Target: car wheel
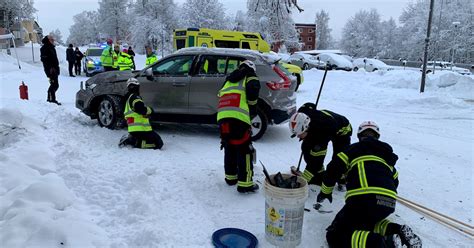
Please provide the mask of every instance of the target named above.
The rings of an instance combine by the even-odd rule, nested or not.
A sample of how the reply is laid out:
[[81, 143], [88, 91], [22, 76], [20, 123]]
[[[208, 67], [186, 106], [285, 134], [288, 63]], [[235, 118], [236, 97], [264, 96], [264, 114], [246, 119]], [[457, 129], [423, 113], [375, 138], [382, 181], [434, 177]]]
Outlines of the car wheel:
[[371, 71], [374, 72], [378, 70], [379, 69], [375, 68]]
[[116, 129], [121, 127], [123, 117], [121, 99], [119, 96], [106, 95], [99, 103], [97, 111], [97, 116], [98, 122], [101, 127], [105, 127], [111, 129]]
[[303, 70], [308, 70], [309, 69], [309, 65], [306, 63], [304, 63], [303, 68]]
[[427, 74], [432, 72], [430, 71], [432, 70], [427, 70], [426, 72]]
[[353, 71], [357, 72], [358, 71], [358, 67], [354, 67], [353, 70]]
[[268, 124], [268, 119], [264, 112], [261, 108], [257, 107], [257, 114], [252, 120], [252, 140], [255, 141], [261, 138], [265, 132], [267, 128]]

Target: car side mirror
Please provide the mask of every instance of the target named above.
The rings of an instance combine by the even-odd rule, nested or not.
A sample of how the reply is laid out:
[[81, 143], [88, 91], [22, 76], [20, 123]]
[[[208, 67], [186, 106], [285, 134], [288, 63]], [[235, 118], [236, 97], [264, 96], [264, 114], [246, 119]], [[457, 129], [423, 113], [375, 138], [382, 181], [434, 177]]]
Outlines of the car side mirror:
[[365, 64], [367, 62], [365, 58], [363, 61]]
[[146, 78], [149, 80], [153, 80], [154, 78], [152, 68], [148, 68], [145, 72]]

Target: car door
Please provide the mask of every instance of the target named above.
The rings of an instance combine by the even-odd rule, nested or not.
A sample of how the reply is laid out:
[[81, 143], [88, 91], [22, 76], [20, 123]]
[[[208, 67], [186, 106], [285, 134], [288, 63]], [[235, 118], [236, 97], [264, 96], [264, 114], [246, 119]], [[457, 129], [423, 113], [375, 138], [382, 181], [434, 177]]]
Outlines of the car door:
[[300, 67], [301, 69], [303, 66], [303, 57], [301, 55], [295, 54], [293, 55], [292, 55], [291, 59], [291, 63]]
[[229, 57], [225, 55], [202, 55], [197, 66], [196, 74], [192, 76], [190, 90], [189, 105], [190, 113], [198, 115], [211, 115], [217, 113], [218, 97], [218, 92], [222, 87], [224, 85], [226, 76], [238, 67], [241, 61], [245, 60], [244, 58], [234, 57]]
[[189, 114], [189, 94], [191, 78], [189, 74], [195, 55], [179, 55], [164, 59], [151, 67], [152, 75], [154, 76], [148, 76], [144, 74], [139, 76], [140, 86], [140, 93], [145, 103], [152, 107], [157, 113], [174, 114]]

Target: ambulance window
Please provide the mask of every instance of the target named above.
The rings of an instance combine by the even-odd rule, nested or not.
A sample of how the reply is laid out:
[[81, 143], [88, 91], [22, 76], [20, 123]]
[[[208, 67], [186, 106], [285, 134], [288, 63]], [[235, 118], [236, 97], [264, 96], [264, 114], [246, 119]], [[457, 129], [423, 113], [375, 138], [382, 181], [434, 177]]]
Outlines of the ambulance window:
[[215, 45], [216, 47], [225, 48], [240, 48], [240, 45], [238, 41], [227, 41], [219, 40], [215, 40]]
[[177, 50], [178, 50], [185, 47], [185, 39], [176, 39], [176, 46]]
[[242, 42], [242, 49], [251, 49], [250, 46], [249, 42]]

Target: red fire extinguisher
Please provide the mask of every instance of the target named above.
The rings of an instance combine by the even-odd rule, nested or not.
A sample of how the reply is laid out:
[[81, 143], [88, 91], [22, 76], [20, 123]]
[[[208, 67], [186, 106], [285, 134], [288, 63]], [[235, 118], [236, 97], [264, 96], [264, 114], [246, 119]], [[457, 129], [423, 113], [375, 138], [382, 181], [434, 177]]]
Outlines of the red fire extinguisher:
[[20, 99], [27, 100], [28, 100], [28, 86], [22, 81], [21, 85], [19, 87], [20, 95]]

